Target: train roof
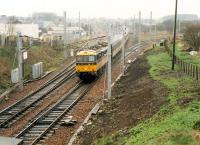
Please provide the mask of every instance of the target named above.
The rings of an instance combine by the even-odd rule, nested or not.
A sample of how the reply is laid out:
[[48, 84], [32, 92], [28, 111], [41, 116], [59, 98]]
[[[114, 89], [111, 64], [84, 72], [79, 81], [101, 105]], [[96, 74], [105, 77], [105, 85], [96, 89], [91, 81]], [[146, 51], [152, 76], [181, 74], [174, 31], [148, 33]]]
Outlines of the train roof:
[[107, 51], [107, 47], [104, 47], [98, 50], [83, 50], [77, 53], [77, 55], [87, 56], [88, 55], [97, 55], [99, 53], [106, 52]]
[[87, 56], [88, 55], [97, 55], [98, 52], [94, 50], [85, 50], [78, 52], [77, 55]]

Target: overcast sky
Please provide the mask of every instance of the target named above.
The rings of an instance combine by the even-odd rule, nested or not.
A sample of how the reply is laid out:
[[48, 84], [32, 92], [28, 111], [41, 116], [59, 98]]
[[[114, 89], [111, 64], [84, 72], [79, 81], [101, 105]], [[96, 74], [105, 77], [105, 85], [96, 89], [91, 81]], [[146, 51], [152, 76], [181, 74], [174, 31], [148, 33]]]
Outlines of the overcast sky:
[[[159, 18], [165, 15], [172, 14], [174, 13], [175, 0], [1, 0], [0, 9], [0, 15], [7, 15], [28, 16], [35, 12], [54, 12], [58, 14], [58, 15], [62, 15], [64, 9], [67, 11], [68, 17], [76, 17], [79, 11], [81, 12], [81, 16], [85, 18], [101, 17], [116, 18], [129, 18], [134, 16], [134, 15], [138, 16], [138, 11], [141, 10], [143, 18], [147, 18], [151, 14], [149, 14], [152, 9], [154, 18]], [[197, 14], [200, 16], [200, 0], [179, 0], [179, 4], [178, 9], [179, 13], [184, 13]]]

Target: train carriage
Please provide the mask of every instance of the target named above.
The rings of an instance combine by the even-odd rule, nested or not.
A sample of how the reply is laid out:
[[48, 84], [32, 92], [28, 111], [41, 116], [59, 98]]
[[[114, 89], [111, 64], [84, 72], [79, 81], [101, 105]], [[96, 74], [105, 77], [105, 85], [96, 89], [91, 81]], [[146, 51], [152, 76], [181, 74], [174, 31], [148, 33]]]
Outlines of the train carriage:
[[90, 82], [94, 80], [98, 75], [102, 73], [104, 67], [106, 62], [107, 62], [106, 51], [108, 49], [104, 48], [99, 51], [89, 50], [84, 50], [77, 53], [76, 62], [76, 71], [80, 79], [86, 82]]
[[[77, 53], [76, 60], [76, 72], [79, 78], [85, 82], [88, 83], [92, 82], [97, 77], [102, 73], [106, 65], [107, 61], [107, 47], [103, 47], [103, 48], [96, 50], [84, 50]], [[120, 36], [112, 42], [112, 57], [113, 57], [118, 54], [121, 50], [122, 44], [122, 37]]]

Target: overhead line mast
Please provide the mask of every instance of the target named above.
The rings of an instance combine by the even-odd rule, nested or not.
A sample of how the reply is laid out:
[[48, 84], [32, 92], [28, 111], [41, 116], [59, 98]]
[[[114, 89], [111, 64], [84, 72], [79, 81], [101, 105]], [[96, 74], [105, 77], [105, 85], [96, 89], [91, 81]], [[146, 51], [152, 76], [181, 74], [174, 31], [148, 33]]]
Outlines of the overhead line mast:
[[111, 77], [112, 79], [112, 75], [111, 72], [112, 74], [111, 66], [112, 68], [111, 63], [112, 56], [111, 52], [112, 54], [111, 50], [112, 52], [111, 48], [112, 50], [111, 39], [111, 27], [109, 24], [108, 37], [108, 47], [107, 56], [108, 62], [107, 60], [108, 65], [107, 80], [108, 94], [108, 99], [111, 99], [111, 94], [112, 96], [111, 92], [112, 91], [111, 88], [112, 90], [111, 86], [112, 84]]

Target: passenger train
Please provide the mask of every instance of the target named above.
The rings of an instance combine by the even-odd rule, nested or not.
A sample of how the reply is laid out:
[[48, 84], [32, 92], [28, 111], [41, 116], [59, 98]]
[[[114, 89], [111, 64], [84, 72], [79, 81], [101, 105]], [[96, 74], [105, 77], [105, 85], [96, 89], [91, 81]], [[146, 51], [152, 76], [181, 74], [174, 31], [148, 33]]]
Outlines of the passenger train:
[[[76, 72], [79, 78], [85, 82], [89, 83], [90, 82], [91, 82], [102, 73], [104, 69], [107, 62], [107, 47], [104, 47], [97, 50], [84, 50], [77, 53], [76, 58]], [[123, 43], [123, 36], [121, 35], [117, 35], [112, 41], [112, 57], [115, 57], [121, 50]]]

